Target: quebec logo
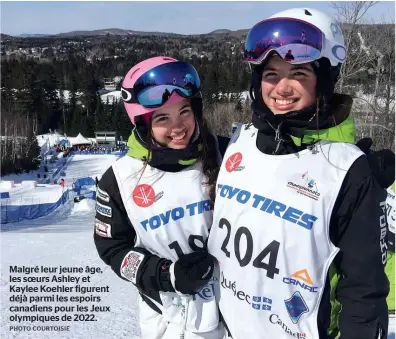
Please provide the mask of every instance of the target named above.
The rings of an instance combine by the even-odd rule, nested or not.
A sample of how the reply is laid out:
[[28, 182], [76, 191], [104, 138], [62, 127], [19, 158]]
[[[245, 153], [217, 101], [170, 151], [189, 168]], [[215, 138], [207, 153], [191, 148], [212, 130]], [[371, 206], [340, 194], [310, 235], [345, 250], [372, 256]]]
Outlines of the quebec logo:
[[233, 283], [231, 280], [225, 278], [223, 271], [221, 273], [221, 280], [220, 284], [221, 288], [230, 290], [233, 296], [251, 306], [254, 310], [258, 311], [262, 310], [266, 311], [270, 311], [272, 308], [272, 299], [266, 297], [258, 296], [252, 296], [248, 294], [242, 290], [238, 290], [235, 280]]
[[301, 270], [297, 271], [294, 273], [289, 277], [284, 277], [282, 282], [286, 284], [298, 286], [312, 293], [317, 293], [319, 288], [318, 286], [314, 286], [314, 284], [306, 268]]
[[270, 299], [266, 297], [256, 296], [252, 296], [252, 300], [251, 304], [253, 309], [258, 310], [271, 310], [272, 306], [272, 299]]
[[226, 160], [225, 165], [225, 167], [226, 171], [230, 173], [234, 171], [240, 171], [244, 169], [244, 166], [240, 166], [241, 163], [243, 158], [242, 154], [239, 152], [237, 152], [233, 154]]
[[304, 195], [312, 199], [317, 201], [319, 199], [320, 195], [316, 182], [313, 178], [308, 176], [308, 171], [306, 171], [306, 172], [300, 175], [299, 175], [288, 182], [287, 187], [294, 189], [297, 193]]
[[295, 325], [299, 320], [303, 314], [309, 312], [309, 309], [299, 291], [296, 291], [292, 296], [292, 297], [286, 300], [284, 300], [286, 308], [290, 318]]

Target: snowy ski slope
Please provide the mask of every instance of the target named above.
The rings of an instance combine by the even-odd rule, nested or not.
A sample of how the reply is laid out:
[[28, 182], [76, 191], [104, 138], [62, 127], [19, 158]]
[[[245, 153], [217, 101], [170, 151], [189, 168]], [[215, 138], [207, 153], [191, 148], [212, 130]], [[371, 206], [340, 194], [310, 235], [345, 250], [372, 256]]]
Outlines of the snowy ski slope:
[[[77, 204], [72, 201], [56, 210], [53, 214], [39, 219], [11, 224], [7, 224], [7, 228], [1, 234], [2, 247], [1, 260], [1, 304], [0, 308], [1, 318], [0, 338], [42, 339], [47, 338], [105, 339], [122, 338], [135, 339], [140, 338], [140, 332], [137, 315], [138, 294], [132, 284], [124, 281], [117, 277], [110, 268], [103, 263], [97, 254], [93, 241], [94, 201], [84, 200]], [[15, 322], [11, 323], [9, 317], [14, 314], [9, 311], [10, 306], [22, 304], [9, 301], [10, 295], [19, 293], [10, 293], [10, 286], [15, 284], [9, 281], [10, 273], [9, 267], [17, 265], [21, 266], [74, 267], [96, 266], [103, 268], [103, 274], [92, 276], [91, 283], [86, 286], [109, 286], [109, 293], [101, 293], [102, 302], [95, 305], [110, 306], [111, 312], [97, 313], [98, 322], [70, 322], [70, 332], [10, 332], [9, 325], [64, 325], [64, 323], [48, 322], [44, 324], [40, 323]], [[66, 182], [70, 182], [71, 178], [91, 176], [100, 178], [105, 171], [118, 157], [110, 155], [75, 155], [66, 172]], [[38, 303], [38, 305], [55, 305], [56, 303]], [[42, 273], [38, 276], [53, 276], [50, 274]], [[76, 284], [65, 283], [66, 286], [72, 286]], [[24, 287], [27, 284], [16, 284]], [[91, 308], [92, 303], [86, 303]], [[28, 285], [35, 286], [35, 282]]]

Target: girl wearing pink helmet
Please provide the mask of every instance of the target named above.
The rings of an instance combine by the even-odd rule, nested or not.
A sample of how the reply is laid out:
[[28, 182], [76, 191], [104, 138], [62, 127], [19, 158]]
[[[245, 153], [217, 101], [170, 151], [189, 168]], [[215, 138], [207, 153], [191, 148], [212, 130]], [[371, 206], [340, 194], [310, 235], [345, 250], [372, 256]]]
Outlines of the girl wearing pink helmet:
[[127, 155], [116, 162], [106, 171], [98, 184], [94, 240], [99, 254], [103, 261], [112, 268], [119, 277], [133, 283], [138, 289], [141, 296], [139, 314], [142, 338], [182, 338], [189, 339], [200, 338], [215, 339], [224, 337], [224, 328], [220, 321], [216, 298], [218, 283], [217, 267], [214, 258], [206, 251], [206, 242], [212, 221], [212, 211], [215, 183], [221, 159], [218, 143], [229, 140], [215, 138], [209, 131], [202, 114], [202, 105], [199, 76], [192, 65], [166, 57], [154, 57], [138, 63], [126, 75], [122, 85], [122, 95], [127, 113], [135, 127], [128, 141], [129, 151]]

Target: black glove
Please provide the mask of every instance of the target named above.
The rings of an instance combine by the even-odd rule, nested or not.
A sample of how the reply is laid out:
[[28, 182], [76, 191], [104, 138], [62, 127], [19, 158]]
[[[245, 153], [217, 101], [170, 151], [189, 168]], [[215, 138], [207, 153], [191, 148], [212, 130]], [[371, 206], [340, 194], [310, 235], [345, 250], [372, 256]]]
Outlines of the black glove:
[[356, 144], [366, 155], [370, 166], [375, 178], [381, 187], [385, 189], [392, 185], [395, 180], [395, 154], [389, 149], [385, 149], [378, 151], [374, 151], [370, 149], [373, 143], [372, 138], [361, 138]]
[[213, 274], [216, 259], [210, 254], [204, 251], [200, 251], [184, 255], [178, 259], [175, 263], [172, 263], [168, 260], [163, 263], [161, 267], [161, 278], [163, 289], [164, 291], [179, 292], [182, 294], [193, 294], [199, 292], [202, 287], [208, 283]]

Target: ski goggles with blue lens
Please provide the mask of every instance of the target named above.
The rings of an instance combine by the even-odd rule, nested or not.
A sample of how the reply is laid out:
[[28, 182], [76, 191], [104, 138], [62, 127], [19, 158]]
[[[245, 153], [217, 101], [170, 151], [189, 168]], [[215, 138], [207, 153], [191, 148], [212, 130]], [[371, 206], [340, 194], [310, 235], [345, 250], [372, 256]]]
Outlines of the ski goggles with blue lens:
[[244, 57], [246, 61], [252, 64], [261, 64], [272, 51], [278, 53], [281, 58], [293, 64], [309, 63], [320, 58], [323, 51], [324, 34], [316, 27], [306, 22], [295, 19], [281, 18], [275, 18], [262, 21], [254, 26], [249, 33], [245, 42]]
[[125, 103], [137, 103], [147, 108], [154, 108], [162, 106], [169, 98], [174, 91], [181, 96], [188, 99], [196, 96], [200, 91], [201, 85], [199, 75], [192, 65], [182, 62], [173, 62], [156, 66], [139, 77], [132, 88], [121, 88], [121, 94]]

